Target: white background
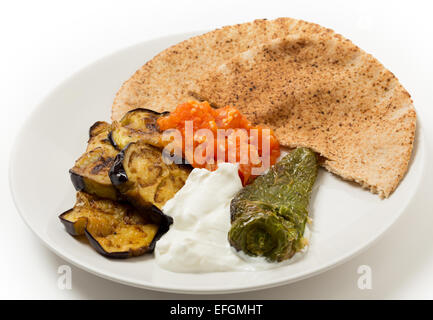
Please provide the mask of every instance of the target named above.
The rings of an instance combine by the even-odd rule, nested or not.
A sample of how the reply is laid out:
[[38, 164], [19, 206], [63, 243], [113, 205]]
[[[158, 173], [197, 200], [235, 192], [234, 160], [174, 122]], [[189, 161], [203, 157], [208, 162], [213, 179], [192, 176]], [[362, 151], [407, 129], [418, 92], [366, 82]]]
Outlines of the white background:
[[[129, 287], [101, 279], [72, 266], [72, 290], [60, 290], [57, 285], [57, 268], [65, 262], [46, 249], [24, 224], [15, 209], [10, 194], [7, 177], [9, 153], [17, 133], [28, 113], [34, 109], [38, 102], [63, 80], [84, 66], [116, 50], [153, 38], [174, 33], [211, 29], [225, 25], [250, 21], [257, 18], [272, 18], [287, 16], [312, 21], [333, 29], [375, 56], [398, 77], [412, 95], [427, 142], [429, 159], [422, 188], [398, 222], [372, 247], [347, 263], [320, 275], [286, 286], [254, 292], [219, 296], [215, 298], [244, 299], [263, 299], [390, 298], [433, 298], [433, 195], [429, 181], [433, 180], [432, 160], [433, 106], [433, 8], [431, 1], [274, 1], [269, 0], [253, 1], [179, 1], [2, 1], [0, 3], [0, 104], [3, 117], [0, 127], [0, 144], [2, 152], [0, 160], [3, 176], [0, 182], [1, 203], [0, 260], [0, 298], [98, 299], [102, 298], [117, 299], [186, 299], [194, 296], [159, 293]], [[373, 286], [371, 290], [360, 290], [357, 286], [359, 265], [370, 265], [373, 275]]]

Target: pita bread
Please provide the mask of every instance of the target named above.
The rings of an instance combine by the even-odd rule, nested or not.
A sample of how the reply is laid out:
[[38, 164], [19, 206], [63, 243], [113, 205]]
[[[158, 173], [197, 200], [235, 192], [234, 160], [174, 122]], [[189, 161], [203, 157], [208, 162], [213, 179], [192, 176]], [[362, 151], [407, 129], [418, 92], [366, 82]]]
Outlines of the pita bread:
[[191, 100], [189, 93], [202, 74], [223, 63], [234, 56], [251, 48], [273, 39], [280, 38], [290, 34], [313, 33], [332, 33], [332, 31], [315, 24], [289, 18], [281, 18], [274, 20], [256, 20], [252, 22], [225, 27], [199, 36], [194, 37], [173, 46], [160, 53], [142, 67], [128, 80], [122, 86], [116, 94], [112, 108], [112, 120], [119, 120], [123, 114], [130, 110], [140, 107], [152, 109], [158, 112], [171, 111], [180, 103]]
[[[326, 158], [323, 164], [327, 169], [346, 179], [355, 181], [384, 197], [389, 196], [407, 171], [414, 137], [416, 117], [410, 96], [398, 82], [396, 78], [375, 59], [332, 30], [308, 22], [287, 18], [280, 18], [275, 20], [258, 20], [248, 23], [225, 27], [184, 41], [163, 51], [147, 63], [125, 82], [116, 95], [112, 108], [112, 119], [116, 120], [129, 110], [140, 107], [152, 109], [159, 112], [172, 110], [180, 103], [191, 99], [190, 91], [218, 106], [231, 103], [239, 108], [257, 123], [265, 124], [273, 128], [282, 144], [290, 147], [309, 146]], [[243, 74], [236, 75], [234, 70], [240, 70]], [[260, 61], [265, 63], [262, 67], [258, 66]]]
[[281, 144], [290, 147], [302, 146], [311, 148], [325, 158], [323, 165], [327, 169], [345, 179], [355, 181], [383, 197], [388, 197], [395, 189], [406, 172], [411, 155], [415, 131], [416, 115], [410, 96], [391, 72], [387, 70], [373, 57], [340, 36], [329, 32], [317, 33], [311, 30], [258, 46], [236, 56], [219, 67], [204, 74], [194, 94], [198, 98], [209, 101], [216, 106], [234, 105], [254, 123], [273, 128]]

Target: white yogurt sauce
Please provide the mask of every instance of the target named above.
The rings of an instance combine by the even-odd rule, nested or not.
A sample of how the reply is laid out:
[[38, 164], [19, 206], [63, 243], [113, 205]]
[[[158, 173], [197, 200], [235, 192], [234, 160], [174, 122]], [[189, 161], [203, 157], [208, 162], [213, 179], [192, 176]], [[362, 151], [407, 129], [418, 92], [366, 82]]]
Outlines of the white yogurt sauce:
[[[205, 169], [193, 169], [185, 184], [163, 208], [164, 213], [172, 217], [174, 221], [169, 230], [156, 244], [155, 253], [156, 262], [160, 267], [174, 272], [197, 273], [229, 271], [245, 271], [264, 270], [287, 264], [296, 260], [298, 253], [290, 260], [280, 263], [270, 263], [260, 257], [251, 257], [236, 251], [230, 245], [228, 241], [228, 233], [231, 227], [230, 218], [230, 202], [238, 191], [243, 187], [238, 174], [238, 166], [230, 163], [221, 163], [216, 171], [211, 172]], [[308, 232], [306, 228], [306, 236]]]

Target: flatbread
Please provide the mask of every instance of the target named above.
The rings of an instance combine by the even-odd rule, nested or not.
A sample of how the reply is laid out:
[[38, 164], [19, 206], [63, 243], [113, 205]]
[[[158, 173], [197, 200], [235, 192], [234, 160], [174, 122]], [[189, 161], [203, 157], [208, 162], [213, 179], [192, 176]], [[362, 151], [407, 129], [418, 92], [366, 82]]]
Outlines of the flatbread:
[[[233, 104], [256, 123], [266, 124], [274, 129], [281, 143], [286, 146], [308, 146], [320, 153], [326, 159], [323, 164], [327, 169], [346, 179], [355, 181], [384, 197], [388, 197], [397, 186], [407, 170], [412, 148], [415, 130], [416, 116], [410, 96], [399, 83], [397, 79], [376, 60], [343, 37], [319, 25], [289, 18], [281, 18], [274, 20], [258, 20], [248, 23], [225, 27], [184, 41], [163, 51], [147, 63], [125, 82], [116, 95], [112, 108], [112, 120], [119, 119], [125, 112], [138, 107], [148, 108], [159, 112], [172, 110], [179, 104], [192, 98], [191, 93], [218, 106]], [[264, 65], [259, 67], [258, 61], [264, 61]], [[233, 70], [243, 71], [237, 76]], [[250, 64], [253, 70], [247, 69]]]
[[204, 75], [198, 82], [194, 95], [217, 106], [234, 105], [254, 123], [271, 127], [282, 145], [289, 147], [303, 146], [311, 148], [325, 158], [322, 166], [345, 179], [355, 181], [383, 197], [388, 197], [395, 189], [407, 171], [415, 136], [416, 115], [409, 93], [404, 89], [395, 76], [375, 59], [344, 38], [331, 32], [318, 33], [312, 30], [265, 43], [240, 54]]
[[173, 46], [161, 52], [143, 66], [128, 80], [122, 86], [116, 94], [112, 108], [112, 120], [117, 120], [128, 111], [140, 107], [152, 109], [159, 112], [166, 111], [171, 111], [179, 104], [192, 99], [189, 94], [200, 77], [211, 69], [218, 66], [235, 55], [273, 39], [280, 38], [292, 34], [297, 34], [306, 32], [331, 33], [333, 31], [314, 24], [289, 18], [280, 18], [273, 20], [257, 20], [247, 23], [224, 27], [199, 36], [194, 37]]

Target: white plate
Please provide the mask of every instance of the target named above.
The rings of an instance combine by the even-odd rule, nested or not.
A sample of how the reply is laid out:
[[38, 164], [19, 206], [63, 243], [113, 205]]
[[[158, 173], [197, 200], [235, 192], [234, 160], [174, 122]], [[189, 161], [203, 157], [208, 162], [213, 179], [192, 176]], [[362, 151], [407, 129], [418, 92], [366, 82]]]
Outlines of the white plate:
[[418, 187], [423, 170], [425, 150], [421, 132], [418, 128], [412, 162], [408, 173], [394, 194], [388, 200], [382, 200], [354, 184], [346, 182], [321, 169], [312, 199], [311, 212], [314, 222], [310, 249], [304, 258], [288, 266], [261, 272], [237, 272], [198, 274], [177, 274], [160, 269], [154, 262], [151, 255], [125, 260], [110, 260], [99, 255], [90, 246], [78, 241], [66, 233], [57, 216], [74, 204], [75, 194], [69, 178], [68, 170], [85, 149], [89, 126], [98, 120], [109, 120], [110, 108], [114, 95], [123, 82], [146, 61], [165, 48], [192, 35], [181, 34], [152, 40], [123, 50], [100, 60], [80, 71], [57, 87], [32, 113], [16, 140], [10, 163], [10, 185], [17, 209], [26, 223], [45, 244], [57, 254], [74, 265], [104, 278], [138, 287], [163, 291], [187, 293], [222, 293], [246, 291], [290, 283], [319, 273], [347, 260], [367, 247], [390, 227], [405, 209]]

